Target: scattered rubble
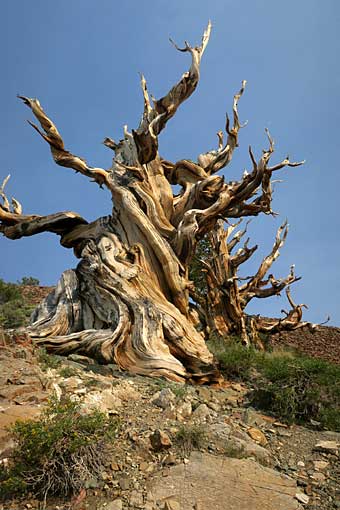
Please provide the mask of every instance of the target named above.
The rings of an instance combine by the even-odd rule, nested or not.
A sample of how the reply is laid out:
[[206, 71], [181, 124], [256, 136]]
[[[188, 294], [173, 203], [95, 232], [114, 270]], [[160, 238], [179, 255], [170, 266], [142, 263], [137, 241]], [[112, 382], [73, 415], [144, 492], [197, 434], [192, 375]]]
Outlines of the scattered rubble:
[[[66, 394], [82, 403], [84, 412], [96, 408], [120, 420], [119, 436], [112, 448], [108, 462], [100, 476], [85, 481], [83, 492], [76, 496], [72, 509], [77, 510], [185, 510], [225, 509], [226, 500], [230, 508], [245, 509], [291, 510], [306, 508], [310, 510], [333, 510], [340, 507], [340, 490], [339, 433], [288, 426], [258, 412], [247, 404], [247, 386], [234, 383], [221, 388], [182, 386], [175, 383], [128, 374], [120, 371], [116, 365], [98, 365], [90, 358], [74, 354], [60, 359], [56, 367], [39, 365], [33, 345], [12, 344], [0, 350], [0, 361], [3, 368], [0, 374], [0, 463], [5, 467], [15, 446], [5, 428], [18, 419], [36, 418], [53, 392], [59, 398]], [[178, 430], [202, 426], [207, 438], [200, 450], [186, 455], [176, 442]], [[11, 501], [0, 504], [0, 510], [39, 509], [39, 502], [29, 496], [25, 501]], [[61, 500], [47, 503], [46, 510], [68, 510], [70, 506]]]

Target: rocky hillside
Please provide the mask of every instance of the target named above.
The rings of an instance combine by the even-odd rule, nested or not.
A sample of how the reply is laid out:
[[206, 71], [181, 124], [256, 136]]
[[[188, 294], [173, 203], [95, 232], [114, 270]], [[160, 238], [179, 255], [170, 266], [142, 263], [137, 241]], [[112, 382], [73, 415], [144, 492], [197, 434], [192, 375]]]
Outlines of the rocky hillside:
[[340, 328], [335, 327], [319, 326], [315, 332], [310, 332], [308, 328], [303, 328], [293, 331], [283, 332], [279, 335], [273, 335], [272, 342], [274, 346], [283, 346], [297, 349], [302, 352], [310, 356], [324, 359], [333, 363], [340, 364]]
[[[6, 465], [15, 445], [5, 428], [16, 420], [37, 417], [52, 393], [62, 398], [66, 395], [80, 402], [84, 413], [97, 408], [119, 421], [120, 425], [104, 468], [98, 476], [84, 479], [83, 487], [71, 502], [48, 499], [46, 509], [51, 510], [124, 510], [298, 510], [303, 508], [329, 510], [340, 508], [340, 466], [339, 459], [340, 433], [286, 425], [249, 407], [248, 394], [252, 387], [228, 381], [221, 388], [186, 386], [162, 380], [130, 375], [120, 371], [116, 365], [98, 365], [92, 359], [73, 354], [65, 358], [53, 357], [37, 352], [25, 337], [11, 339], [7, 337], [2, 340], [0, 355], [1, 370], [0, 379], [0, 457], [2, 466]], [[29, 496], [25, 499], [0, 503], [1, 510], [18, 510], [43, 508], [37, 499]]]
[[21, 285], [20, 290], [23, 296], [30, 304], [35, 306], [39, 305], [42, 300], [55, 288], [53, 287], [44, 286], [36, 285]]

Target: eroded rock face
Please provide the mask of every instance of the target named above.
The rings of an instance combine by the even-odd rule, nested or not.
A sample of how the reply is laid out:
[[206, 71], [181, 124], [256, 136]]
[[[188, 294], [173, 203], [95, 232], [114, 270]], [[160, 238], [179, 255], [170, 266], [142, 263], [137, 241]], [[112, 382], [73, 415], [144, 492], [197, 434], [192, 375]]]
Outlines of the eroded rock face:
[[195, 452], [191, 455], [189, 464], [181, 464], [170, 468], [169, 476], [156, 476], [151, 480], [149, 489], [157, 503], [165, 502], [170, 497], [179, 503], [181, 509], [190, 510], [198, 507], [207, 509], [222, 510], [229, 508], [233, 510], [290, 510], [297, 510], [301, 508], [296, 498], [297, 491], [296, 482], [288, 477], [279, 474], [274, 470], [261, 466], [252, 460], [215, 457], [206, 453]]

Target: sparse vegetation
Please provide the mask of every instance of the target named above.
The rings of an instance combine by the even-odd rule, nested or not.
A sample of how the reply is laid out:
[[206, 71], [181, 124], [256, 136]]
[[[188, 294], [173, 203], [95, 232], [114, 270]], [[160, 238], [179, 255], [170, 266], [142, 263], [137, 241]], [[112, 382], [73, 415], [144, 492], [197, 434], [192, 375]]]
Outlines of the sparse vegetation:
[[59, 375], [66, 378], [72, 377], [78, 374], [75, 368], [70, 366], [63, 366], [59, 371]]
[[34, 307], [27, 302], [21, 294], [19, 285], [12, 283], [8, 283], [0, 279], [0, 326], [5, 329], [16, 328], [28, 324], [30, 316], [34, 308]]
[[227, 378], [234, 379], [249, 380], [251, 373], [251, 369], [255, 367], [259, 358], [263, 355], [252, 347], [246, 348], [241, 344], [241, 339], [234, 336], [228, 337], [228, 339], [224, 339], [220, 337], [214, 336], [208, 342], [209, 349], [214, 353], [220, 364], [224, 374]]
[[38, 279], [31, 276], [27, 277], [21, 277], [23, 278], [19, 281], [18, 282], [19, 285], [30, 286], [39, 286], [40, 283], [39, 279]]
[[174, 394], [177, 398], [179, 400], [183, 398], [186, 394], [188, 390], [188, 385], [183, 384], [169, 381], [168, 380], [159, 378], [160, 379], [155, 379], [154, 384], [155, 382], [155, 388], [157, 391], [161, 391], [162, 389], [169, 388]]
[[182, 451], [184, 455], [188, 456], [193, 449], [200, 450], [205, 446], [207, 442], [207, 434], [204, 428], [200, 425], [192, 425], [186, 424], [181, 427], [178, 431], [175, 436], [175, 441], [177, 445]]
[[226, 341], [213, 339], [210, 343], [210, 347], [214, 352], [226, 377], [248, 381], [250, 378], [255, 389], [251, 396], [252, 405], [266, 411], [272, 412], [275, 416], [289, 423], [295, 422], [309, 424], [311, 419], [320, 422], [321, 426], [340, 432], [340, 367], [322, 360], [313, 358], [291, 351], [278, 351], [261, 353], [251, 348], [246, 349], [234, 339]]
[[38, 362], [40, 363], [42, 370], [46, 370], [49, 368], [55, 369], [59, 367], [62, 361], [60, 357], [56, 355], [52, 355], [48, 353], [47, 352], [45, 348], [39, 348], [37, 354]]
[[68, 399], [60, 402], [54, 397], [38, 421], [30, 420], [23, 422], [17, 422], [10, 430], [17, 444], [8, 468], [0, 466], [0, 478], [1, 484], [0, 497], [5, 498], [29, 492], [35, 496], [45, 498], [51, 495], [67, 496], [80, 490], [88, 480], [99, 475], [102, 470], [108, 454], [108, 444], [114, 440], [118, 426], [118, 422], [107, 418], [105, 414], [95, 411], [85, 415], [78, 404]]

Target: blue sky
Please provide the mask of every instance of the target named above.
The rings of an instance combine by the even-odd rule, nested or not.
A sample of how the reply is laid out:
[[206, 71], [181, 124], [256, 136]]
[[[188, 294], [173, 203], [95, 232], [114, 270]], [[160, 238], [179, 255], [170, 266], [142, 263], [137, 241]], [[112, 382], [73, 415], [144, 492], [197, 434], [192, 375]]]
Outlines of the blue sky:
[[[2, 176], [12, 174], [7, 191], [21, 201], [27, 213], [46, 214], [64, 210], [74, 210], [89, 220], [110, 213], [111, 203], [109, 194], [73, 171], [54, 165], [47, 145], [25, 121], [32, 114], [16, 97], [17, 93], [38, 98], [48, 114], [54, 119], [68, 149], [97, 166], [110, 167], [111, 152], [100, 143], [106, 135], [119, 140], [125, 123], [132, 129], [138, 125], [142, 107], [138, 72], [144, 72], [150, 91], [157, 97], [163, 95], [189, 66], [189, 55], [177, 52], [168, 42], [169, 35], [180, 45], [186, 39], [193, 44], [198, 43], [209, 18], [214, 28], [201, 67], [201, 81], [194, 95], [181, 107], [160, 138], [160, 151], [166, 159], [196, 158], [198, 154], [216, 146], [216, 132], [224, 126], [225, 110], [231, 111], [233, 94], [238, 90], [243, 79], [247, 79], [247, 89], [239, 104], [240, 118], [249, 122], [240, 134], [240, 146], [225, 174], [228, 180], [239, 178], [245, 168], [250, 168], [247, 148], [250, 143], [257, 157], [266, 145], [264, 128], [268, 127], [276, 142], [276, 162], [289, 154], [292, 160], [306, 159], [305, 166], [279, 171], [276, 177], [285, 181], [277, 185], [272, 208], [280, 214], [276, 219], [262, 216], [254, 218], [249, 228], [250, 237], [260, 248], [243, 272], [248, 275], [271, 248], [277, 227], [286, 217], [291, 225], [287, 241], [273, 270], [275, 276], [286, 276], [291, 263], [296, 263], [296, 272], [304, 278], [291, 289], [294, 298], [309, 305], [305, 318], [318, 323], [330, 313], [334, 325], [340, 325], [339, 216], [339, 149], [338, 132], [340, 121], [339, 27], [340, 5], [337, 0], [284, 0], [204, 1], [154, 0], [117, 2], [113, 0], [3, 1], [1, 5], [0, 38], [2, 76], [0, 90], [2, 99], [0, 167]], [[42, 234], [14, 242], [0, 237], [0, 278], [13, 282], [27, 274], [39, 278], [42, 284], [55, 285], [61, 272], [77, 263], [71, 251], [60, 247], [58, 237], [51, 234]], [[248, 311], [275, 316], [285, 304], [284, 298], [253, 301]]]

